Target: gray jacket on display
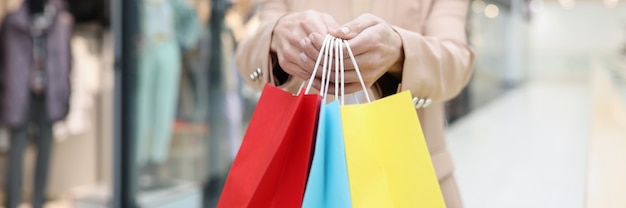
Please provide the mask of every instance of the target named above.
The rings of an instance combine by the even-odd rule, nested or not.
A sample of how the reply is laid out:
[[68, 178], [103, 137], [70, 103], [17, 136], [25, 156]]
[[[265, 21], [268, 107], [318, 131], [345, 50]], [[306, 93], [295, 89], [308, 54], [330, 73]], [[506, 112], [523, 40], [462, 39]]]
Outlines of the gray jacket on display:
[[[31, 90], [31, 74], [33, 70], [33, 41], [31, 35], [31, 19], [27, 6], [25, 2], [18, 10], [6, 16], [3, 20], [0, 34], [0, 123], [11, 128], [16, 128], [26, 124], [29, 106]], [[45, 41], [46, 55], [43, 65], [46, 74], [45, 101], [48, 119], [53, 122], [63, 119], [69, 111], [70, 82], [71, 54], [70, 40], [73, 24], [73, 18], [70, 13], [64, 10], [61, 2], [57, 0], [49, 0], [49, 3], [55, 7], [57, 11], [53, 18], [52, 24], [48, 28]]]

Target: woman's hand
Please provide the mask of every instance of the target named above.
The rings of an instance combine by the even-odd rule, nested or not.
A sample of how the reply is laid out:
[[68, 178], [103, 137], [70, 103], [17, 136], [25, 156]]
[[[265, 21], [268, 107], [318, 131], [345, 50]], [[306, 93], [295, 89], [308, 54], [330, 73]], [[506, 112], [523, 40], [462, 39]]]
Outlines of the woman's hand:
[[[347, 40], [355, 57], [366, 86], [370, 88], [383, 74], [387, 72], [396, 77], [400, 78], [402, 73], [402, 66], [404, 59], [402, 40], [398, 33], [393, 30], [391, 26], [382, 19], [376, 16], [369, 14], [364, 14], [341, 27], [330, 31], [331, 35]], [[345, 84], [345, 92], [350, 93], [362, 90], [357, 74], [346, 50], [344, 48]], [[319, 86], [319, 78], [314, 85]], [[328, 92], [332, 93], [333, 89]]]
[[334, 18], [327, 14], [318, 12], [310, 9], [309, 11], [294, 13], [286, 15], [279, 19], [273, 31], [270, 47], [271, 52], [276, 53], [280, 67], [287, 73], [305, 80], [309, 79], [314, 67], [319, 51], [321, 44], [316, 46], [314, 43], [321, 42], [324, 37], [322, 34], [327, 34], [330, 30], [334, 30], [339, 27]]

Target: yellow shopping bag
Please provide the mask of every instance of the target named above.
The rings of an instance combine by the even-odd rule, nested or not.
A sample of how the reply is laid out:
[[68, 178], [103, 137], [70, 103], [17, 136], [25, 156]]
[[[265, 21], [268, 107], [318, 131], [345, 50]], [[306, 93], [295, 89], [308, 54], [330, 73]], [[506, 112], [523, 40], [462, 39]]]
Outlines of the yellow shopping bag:
[[408, 90], [388, 97], [365, 104], [349, 105], [341, 106], [341, 115], [343, 126], [347, 165], [352, 203], [354, 207], [391, 207], [410, 208], [419, 207], [432, 208], [445, 207], [445, 205], [417, 115]]

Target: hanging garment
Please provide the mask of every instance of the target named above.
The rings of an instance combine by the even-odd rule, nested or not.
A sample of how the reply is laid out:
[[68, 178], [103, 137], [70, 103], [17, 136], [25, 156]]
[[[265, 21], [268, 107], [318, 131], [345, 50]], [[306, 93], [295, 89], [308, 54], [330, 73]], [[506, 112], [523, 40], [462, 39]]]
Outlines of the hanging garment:
[[[45, 99], [44, 95], [38, 95], [30, 93], [30, 101], [28, 113], [26, 116], [29, 123], [37, 126], [36, 149], [37, 151], [32, 193], [32, 207], [37, 208], [41, 208], [44, 204], [51, 151], [53, 143], [52, 138], [52, 123], [46, 117]], [[29, 125], [24, 125], [20, 127], [11, 129], [11, 145], [8, 156], [6, 181], [7, 185], [5, 206], [8, 208], [17, 208], [21, 200], [23, 171], [23, 160], [29, 140], [28, 138], [33, 136], [29, 132]]]
[[0, 120], [11, 129], [11, 145], [8, 156], [7, 173], [6, 207], [15, 208], [19, 205], [21, 198], [21, 191], [23, 157], [30, 135], [30, 123], [35, 124], [37, 132], [37, 157], [36, 161], [32, 204], [33, 208], [41, 208], [45, 200], [45, 194], [52, 139], [52, 124], [65, 117], [69, 109], [70, 81], [69, 77], [71, 64], [70, 39], [73, 23], [71, 15], [64, 10], [60, 1], [50, 0], [44, 7], [43, 13], [31, 14], [27, 3], [23, 4], [20, 9], [5, 18], [0, 29], [0, 60], [2, 72], [0, 99]]
[[[34, 67], [33, 60], [33, 41], [31, 37], [31, 20], [27, 6], [23, 4], [17, 11], [8, 15], [4, 18], [0, 34], [0, 59], [2, 74], [0, 100], [0, 121], [12, 129], [25, 125], [30, 98], [32, 68]], [[69, 13], [63, 10], [59, 0], [49, 0], [50, 4], [58, 11], [54, 16], [53, 20], [46, 33], [45, 42], [45, 53], [48, 57], [41, 63], [47, 78], [45, 89], [45, 98], [47, 117], [53, 122], [61, 120], [67, 115], [69, 109], [70, 85], [71, 53], [70, 40], [73, 24], [73, 18]]]
[[144, 0], [141, 4], [140, 14], [141, 34], [141, 47], [139, 51], [139, 57], [137, 82], [136, 121], [137, 126], [136, 135], [138, 142], [137, 161], [140, 166], [147, 163], [159, 164], [165, 161], [168, 156], [172, 134], [172, 127], [176, 114], [176, 106], [178, 102], [178, 88], [180, 79], [181, 59], [181, 47], [190, 49], [199, 39], [199, 24], [193, 10], [180, 0]]
[[103, 68], [101, 65], [102, 54], [101, 50], [92, 50], [100, 41], [99, 34], [103, 32], [99, 26], [94, 24], [80, 25], [74, 29], [71, 47], [72, 47], [73, 59], [71, 76], [72, 90], [70, 101], [70, 109], [66, 118], [62, 121], [56, 122], [53, 127], [54, 137], [56, 141], [62, 141], [80, 135], [84, 135], [95, 131], [94, 120], [96, 105], [96, 95], [101, 91]]

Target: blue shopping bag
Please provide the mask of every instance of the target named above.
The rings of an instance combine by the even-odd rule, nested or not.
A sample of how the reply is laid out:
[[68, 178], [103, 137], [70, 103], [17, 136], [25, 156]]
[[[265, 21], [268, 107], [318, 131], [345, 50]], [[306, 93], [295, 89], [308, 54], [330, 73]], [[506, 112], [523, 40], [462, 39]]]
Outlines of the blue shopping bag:
[[341, 119], [341, 115], [338, 101], [334, 101], [328, 104], [323, 101], [320, 110], [318, 127], [313, 159], [302, 205], [303, 208], [336, 207], [351, 207], [350, 189], [349, 185], [344, 145], [343, 130]]

